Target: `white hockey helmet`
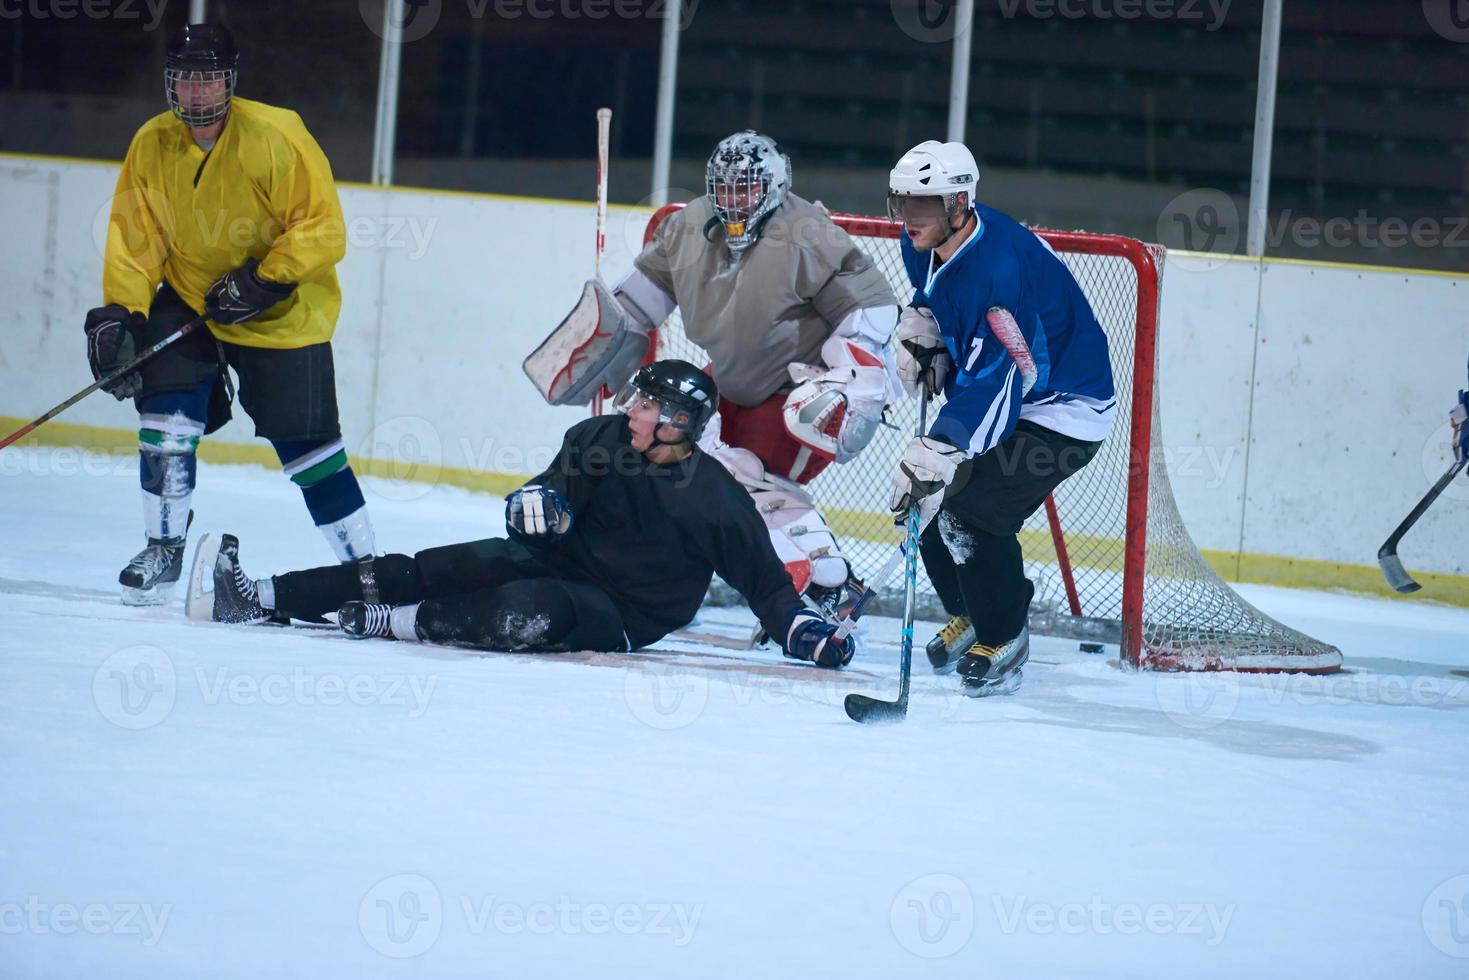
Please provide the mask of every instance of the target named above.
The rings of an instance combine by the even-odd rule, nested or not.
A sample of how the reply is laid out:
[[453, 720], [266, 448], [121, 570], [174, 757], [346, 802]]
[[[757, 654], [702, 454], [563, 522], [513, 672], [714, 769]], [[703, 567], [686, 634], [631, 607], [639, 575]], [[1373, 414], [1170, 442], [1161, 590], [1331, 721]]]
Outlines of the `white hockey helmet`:
[[706, 168], [706, 189], [717, 219], [724, 226], [727, 246], [736, 253], [756, 242], [764, 219], [783, 202], [791, 184], [790, 160], [772, 138], [748, 129], [722, 139], [709, 158]]
[[949, 217], [972, 208], [975, 202], [975, 192], [979, 179], [979, 170], [973, 155], [963, 143], [928, 140], [917, 145], [904, 154], [890, 172], [888, 203], [889, 216], [895, 221], [900, 221], [906, 198], [941, 198], [945, 215]]

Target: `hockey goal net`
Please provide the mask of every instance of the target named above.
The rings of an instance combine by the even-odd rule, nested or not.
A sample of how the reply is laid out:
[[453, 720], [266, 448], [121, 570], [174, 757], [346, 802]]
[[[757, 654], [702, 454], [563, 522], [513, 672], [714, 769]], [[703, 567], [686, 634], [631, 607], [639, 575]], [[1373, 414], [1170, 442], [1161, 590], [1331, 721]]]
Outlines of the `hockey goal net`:
[[[1210, 670], [1332, 672], [1342, 665], [1339, 650], [1277, 622], [1245, 601], [1217, 575], [1194, 544], [1176, 507], [1162, 449], [1155, 367], [1163, 250], [1119, 235], [1039, 231], [1073, 272], [1107, 334], [1119, 406], [1111, 435], [1087, 467], [1063, 483], [1020, 533], [1027, 574], [1037, 587], [1030, 618], [1033, 632], [1119, 645], [1123, 661], [1134, 666], [1164, 670]], [[917, 423], [917, 402], [907, 398], [889, 409], [890, 423], [854, 461], [830, 466], [809, 486], [859, 577], [873, 575], [888, 559], [902, 536], [885, 510], [892, 472]], [[912, 296], [899, 247], [900, 226], [884, 218], [834, 214], [833, 218], [886, 274], [900, 303]], [[680, 357], [703, 364], [708, 357], [685, 336], [677, 311], [658, 331], [656, 357]], [[662, 207], [647, 224], [645, 243], [667, 216], [683, 205]], [[920, 579], [920, 591], [932, 589], [925, 577]]]

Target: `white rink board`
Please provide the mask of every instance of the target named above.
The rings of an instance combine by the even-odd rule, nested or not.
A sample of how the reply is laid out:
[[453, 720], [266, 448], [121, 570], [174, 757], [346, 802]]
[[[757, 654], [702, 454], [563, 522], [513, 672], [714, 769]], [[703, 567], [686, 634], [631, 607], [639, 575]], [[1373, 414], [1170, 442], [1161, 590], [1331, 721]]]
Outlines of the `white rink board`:
[[[1165, 266], [1160, 368], [1164, 443], [1181, 512], [1201, 548], [1370, 565], [1378, 544], [1448, 463], [1446, 412], [1455, 390], [1464, 385], [1469, 326], [1463, 315], [1469, 278], [1210, 257], [1174, 253]], [[340, 191], [349, 227], [349, 255], [340, 268], [345, 304], [334, 343], [344, 435], [355, 455], [510, 473], [533, 473], [580, 411], [546, 407], [520, 372], [519, 361], [569, 309], [591, 271], [595, 212], [591, 204], [350, 186]], [[100, 301], [101, 256], [97, 241], [115, 183], [114, 165], [0, 156], [0, 210], [7, 224], [0, 259], [0, 416], [35, 416], [89, 381], [80, 331], [86, 310]], [[1412, 535], [1412, 567], [1468, 575], [1469, 481], [1459, 482]], [[612, 280], [629, 266], [650, 212], [631, 208], [610, 211], [603, 274]], [[130, 408], [98, 395], [68, 411], [65, 421], [125, 429], [136, 424]], [[212, 438], [248, 443], [253, 429], [237, 410], [236, 421]]]

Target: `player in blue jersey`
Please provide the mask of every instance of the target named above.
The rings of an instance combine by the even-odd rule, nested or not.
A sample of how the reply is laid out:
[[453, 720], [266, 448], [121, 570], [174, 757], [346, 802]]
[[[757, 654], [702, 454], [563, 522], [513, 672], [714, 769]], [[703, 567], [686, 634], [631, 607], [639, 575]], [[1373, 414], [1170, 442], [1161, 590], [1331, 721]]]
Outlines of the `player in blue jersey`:
[[905, 154], [890, 173], [889, 214], [904, 225], [901, 252], [915, 292], [898, 325], [898, 371], [911, 394], [923, 387], [947, 397], [927, 435], [913, 438], [894, 477], [890, 507], [900, 519], [917, 503], [924, 523], [921, 551], [925, 568], [952, 620], [929, 646], [929, 657], [937, 673], [959, 672], [966, 695], [981, 696], [1014, 691], [1029, 651], [1027, 621], [1034, 586], [1025, 576], [1017, 532], [1053, 489], [1092, 459], [1110, 430], [1117, 407], [1106, 338], [1081, 288], [1048, 244], [1007, 215], [974, 202], [979, 168], [963, 144], [925, 141]]

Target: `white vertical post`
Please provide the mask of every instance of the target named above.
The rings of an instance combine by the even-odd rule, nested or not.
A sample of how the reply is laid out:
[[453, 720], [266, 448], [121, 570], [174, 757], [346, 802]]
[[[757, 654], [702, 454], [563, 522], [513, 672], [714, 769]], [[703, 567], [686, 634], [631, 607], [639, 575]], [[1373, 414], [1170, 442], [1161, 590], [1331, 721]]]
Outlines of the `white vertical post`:
[[392, 183], [397, 108], [402, 44], [402, 28], [405, 19], [404, 0], [385, 0], [378, 95], [374, 135], [373, 160], [371, 182], [377, 185], [386, 185]]
[[951, 87], [949, 105], [947, 140], [951, 142], [963, 142], [967, 112], [974, 2], [970, 0], [960, 0], [955, 8], [956, 24], [952, 57]]
[[1264, 254], [1266, 244], [1272, 152], [1283, 0], [1265, 0], [1262, 23], [1256, 111], [1246, 251], [1249, 256], [1258, 257]]
[[189, 23], [194, 24], [202, 23], [206, 22], [207, 14], [207, 0], [191, 0], [190, 5]]
[[650, 200], [654, 206], [666, 205], [670, 170], [680, 25], [683, 12], [683, 0], [669, 0], [665, 7], [665, 16], [662, 33], [655, 129], [655, 143]]

